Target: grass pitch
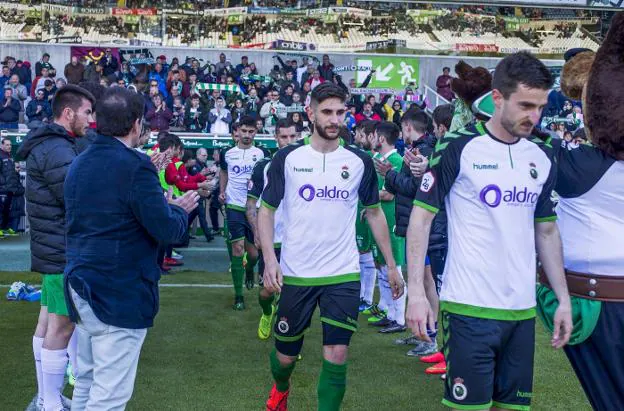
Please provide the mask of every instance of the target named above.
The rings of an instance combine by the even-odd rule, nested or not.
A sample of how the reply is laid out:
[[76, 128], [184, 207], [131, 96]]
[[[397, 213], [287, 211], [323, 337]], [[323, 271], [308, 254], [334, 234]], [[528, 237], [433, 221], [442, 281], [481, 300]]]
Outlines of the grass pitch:
[[[143, 347], [133, 398], [128, 406], [128, 410], [262, 410], [272, 383], [267, 356], [274, 345], [272, 339], [260, 342], [256, 333], [261, 311], [257, 301], [257, 288], [246, 292], [247, 311], [235, 313], [231, 308], [233, 290], [221, 288], [162, 287], [160, 292], [161, 302], [160, 311]], [[395, 337], [381, 336], [374, 327], [367, 326], [364, 317], [360, 317], [360, 329], [353, 338], [350, 350], [347, 391], [343, 405], [343, 410], [446, 410], [440, 403], [443, 391], [442, 380], [424, 374], [425, 365], [405, 355], [409, 347], [398, 347], [391, 344]], [[37, 303], [9, 302], [4, 298], [7, 288], [1, 288], [0, 305], [0, 363], [5, 371], [0, 374], [0, 385], [4, 394], [0, 408], [4, 410], [23, 410], [34, 395], [36, 387], [31, 341], [39, 307]], [[549, 344], [550, 336], [546, 334], [538, 321], [535, 366], [533, 410], [587, 410], [591, 409], [563, 352], [553, 350]], [[321, 328], [317, 316], [305, 338], [302, 361], [297, 364], [293, 375], [289, 407], [292, 411], [316, 409], [316, 388], [321, 362]], [[162, 283], [191, 284], [228, 284], [232, 281], [227, 273], [180, 272], [163, 278]], [[9, 284], [17, 280], [35, 284], [41, 283], [39, 274], [0, 272], [0, 284]]]

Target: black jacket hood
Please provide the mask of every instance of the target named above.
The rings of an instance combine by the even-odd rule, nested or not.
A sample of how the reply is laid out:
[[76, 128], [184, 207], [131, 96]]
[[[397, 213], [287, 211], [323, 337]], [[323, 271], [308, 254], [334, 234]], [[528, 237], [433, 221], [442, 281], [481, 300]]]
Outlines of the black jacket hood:
[[65, 128], [55, 123], [46, 124], [28, 133], [17, 151], [17, 155], [22, 159], [26, 159], [34, 147], [46, 140], [52, 138], [63, 138], [69, 141], [73, 144], [75, 144], [75, 139], [69, 135]]

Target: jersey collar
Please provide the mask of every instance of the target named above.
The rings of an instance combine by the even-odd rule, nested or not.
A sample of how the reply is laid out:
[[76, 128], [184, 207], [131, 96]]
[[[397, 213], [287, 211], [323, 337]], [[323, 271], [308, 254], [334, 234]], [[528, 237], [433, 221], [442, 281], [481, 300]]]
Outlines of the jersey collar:
[[393, 154], [397, 152], [397, 148], [393, 149], [384, 155], [382, 156], [382, 160], [384, 161]]

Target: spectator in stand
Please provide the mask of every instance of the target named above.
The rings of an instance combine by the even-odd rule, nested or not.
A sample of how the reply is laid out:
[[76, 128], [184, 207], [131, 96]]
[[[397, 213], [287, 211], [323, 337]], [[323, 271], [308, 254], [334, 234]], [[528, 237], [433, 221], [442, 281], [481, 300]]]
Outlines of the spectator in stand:
[[268, 93], [269, 101], [263, 105], [260, 111], [260, 117], [264, 119], [265, 123], [264, 128], [268, 131], [272, 133], [274, 131], [275, 125], [278, 119], [282, 119], [287, 117], [286, 106], [279, 101], [280, 98], [279, 91], [273, 90]]
[[170, 69], [170, 65], [166, 63], [167, 58], [165, 55], [161, 55], [156, 58], [155, 63], [160, 65], [161, 66], [161, 70], [165, 79], [167, 77], [169, 69]]
[[225, 106], [225, 102], [224, 98], [220, 96], [216, 100], [215, 107], [209, 113], [208, 117], [208, 121], [210, 125], [210, 133], [221, 134], [228, 134], [230, 130], [230, 125], [232, 122], [232, 116], [230, 111]]
[[307, 56], [304, 56], [302, 60], [302, 64], [297, 68], [296, 73], [296, 79], [299, 84], [303, 84], [304, 81], [302, 77], [308, 70], [309, 65], [308, 58]]
[[[8, 231], [10, 235], [24, 230], [20, 228], [20, 219], [26, 215], [25, 210], [25, 186], [20, 182], [16, 185], [16, 190], [13, 194], [9, 216]], [[15, 161], [15, 170], [19, 180], [20, 167], [20, 163]]]
[[270, 134], [264, 127], [264, 123], [262, 119], [257, 119], [256, 121], [257, 135], [263, 135]]
[[47, 53], [43, 53], [41, 61], [37, 62], [35, 66], [35, 76], [42, 76], [42, 69], [45, 68], [49, 70], [47, 71], [54, 70], [54, 67], [49, 63], [50, 55]]
[[246, 110], [248, 114], [253, 115], [258, 113], [261, 107], [261, 100], [258, 95], [257, 89], [251, 88], [248, 95], [246, 99]]
[[119, 63], [116, 57], [113, 56], [110, 48], [105, 48], [105, 54], [102, 59], [100, 59], [99, 63], [103, 68], [103, 76], [107, 77], [111, 75], [115, 75], [119, 68]]
[[170, 92], [166, 99], [165, 99], [167, 106], [170, 110], [173, 110], [174, 99], [177, 97], [181, 97], [180, 93], [180, 89], [177, 87], [173, 86], [170, 90]]
[[320, 72], [320, 77], [328, 81], [333, 81], [334, 75], [334, 65], [331, 63], [328, 55], [323, 55], [322, 60], [322, 62], [321, 67], [320, 65], [318, 69]]
[[242, 99], [238, 98], [234, 101], [234, 103], [231, 110], [232, 116], [232, 122], [235, 122], [233, 123], [239, 122], [242, 117], [246, 115], [246, 108], [244, 107]]
[[236, 66], [236, 73], [239, 78], [243, 73], [243, 70], [249, 66], [248, 57], [246, 56], [242, 56], [241, 61], [241, 63]]
[[103, 74], [103, 65], [96, 63], [92, 62], [87, 65], [83, 74], [84, 80], [88, 82], [97, 83], [99, 84], [102, 78]]
[[226, 57], [224, 53], [219, 54], [219, 62], [215, 65], [216, 73], [219, 76], [224, 73], [226, 74], [233, 69], [232, 68], [231, 62], [226, 60]]
[[18, 74], [20, 79], [20, 83], [24, 85], [30, 93], [32, 82], [31, 64], [27, 61], [23, 62], [18, 60], [15, 70], [14, 74]]
[[451, 84], [452, 78], [450, 75], [450, 67], [443, 67], [443, 74], [438, 77], [436, 81], [436, 85], [437, 93], [443, 97], [450, 102], [454, 96], [453, 92], [451, 89]]
[[18, 129], [19, 118], [19, 114], [21, 110], [21, 106], [18, 99], [13, 98], [13, 92], [10, 86], [6, 86], [3, 90], [3, 97], [0, 101], [0, 129], [7, 129], [11, 130]]
[[17, 231], [17, 227], [11, 223], [11, 214], [13, 211], [13, 197], [21, 195], [23, 199], [24, 188], [20, 182], [20, 178], [14, 162], [11, 156], [12, 144], [9, 138], [3, 137], [0, 141], [0, 233], [0, 239], [6, 234], [13, 235]]
[[454, 112], [454, 108], [452, 104], [445, 104], [439, 106], [435, 108], [432, 114], [434, 133], [436, 139], [440, 140], [450, 129], [453, 117]]
[[302, 79], [298, 82], [302, 85], [303, 88], [304, 83], [307, 83], [309, 79], [313, 76], [315, 69], [314, 65], [311, 63], [309, 63], [306, 71], [302, 73], [301, 78]]
[[356, 114], [355, 116], [356, 124], [358, 124], [362, 122], [362, 121], [369, 120], [381, 121], [381, 117], [377, 113], [373, 112], [372, 108], [372, 104], [369, 102], [365, 102], [367, 103], [364, 103], [362, 112]]
[[66, 65], [64, 71], [64, 76], [66, 77], [69, 84], [79, 84], [83, 79], [85, 69], [83, 64], [80, 63], [77, 56], [71, 56], [71, 62]]
[[28, 119], [28, 128], [31, 129], [37, 128], [49, 121], [52, 115], [52, 111], [51, 106], [45, 98], [44, 90], [38, 90], [34, 99], [32, 99], [28, 104], [26, 108], [25, 113]]
[[170, 127], [182, 130], [186, 129], [185, 128], [184, 121], [185, 113], [185, 109], [182, 97], [178, 96], [173, 99], [175, 100], [171, 109], [172, 113], [172, 119], [170, 123]]
[[152, 99], [153, 107], [149, 110], [145, 116], [146, 120], [150, 122], [150, 127], [152, 131], [169, 131], [169, 124], [173, 116], [172, 112], [167, 106], [161, 94], [156, 94]]
[[31, 92], [31, 96], [34, 96], [34, 94], [37, 90], [42, 89], [45, 87], [45, 81], [52, 78], [49, 75], [49, 71], [48, 69], [44, 67], [41, 71], [41, 75], [36, 77], [33, 83]]
[[192, 132], [198, 133], [202, 131], [206, 125], [207, 119], [207, 112], [204, 107], [200, 106], [200, 96], [197, 94], [193, 94], [190, 98], [190, 105], [185, 109], [184, 124], [187, 131]]
[[58, 90], [62, 88], [67, 85], [67, 81], [63, 78], [57, 78], [56, 81], [56, 89]]
[[387, 116], [387, 121], [395, 123], [399, 128], [401, 125], [401, 119], [403, 115], [403, 111], [402, 109], [401, 102], [397, 100], [394, 100], [391, 106], [386, 101], [384, 105], [384, 110]]
[[7, 82], [8, 84], [8, 82], [10, 78], [10, 71], [9, 67], [5, 65], [6, 66], [2, 66], [2, 74], [0, 77], [0, 88], [2, 88], [2, 90]]
[[45, 80], [43, 91], [44, 93], [44, 99], [50, 103], [51, 104], [53, 98], [57, 90], [56, 86], [54, 81], [50, 79]]
[[22, 111], [24, 110], [24, 102], [28, 99], [29, 95], [27, 90], [25, 86], [19, 83], [19, 77], [17, 74], [13, 74], [10, 79], [8, 83], [12, 90], [13, 94], [13, 98], [19, 101]]
[[132, 83], [135, 77], [135, 75], [130, 71], [129, 66], [127, 62], [122, 62], [120, 71], [119, 72], [117, 76], [118, 79], [123, 80], [126, 86]]

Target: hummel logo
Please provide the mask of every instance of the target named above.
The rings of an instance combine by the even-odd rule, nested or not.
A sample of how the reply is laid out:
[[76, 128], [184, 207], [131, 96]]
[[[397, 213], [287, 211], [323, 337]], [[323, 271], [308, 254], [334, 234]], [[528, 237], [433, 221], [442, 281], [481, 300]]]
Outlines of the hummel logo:
[[313, 168], [301, 168], [293, 167], [293, 168], [295, 172], [306, 173], [311, 173], [313, 172]]
[[498, 170], [499, 166], [498, 163], [494, 164], [479, 164], [473, 163], [473, 169], [476, 170]]

